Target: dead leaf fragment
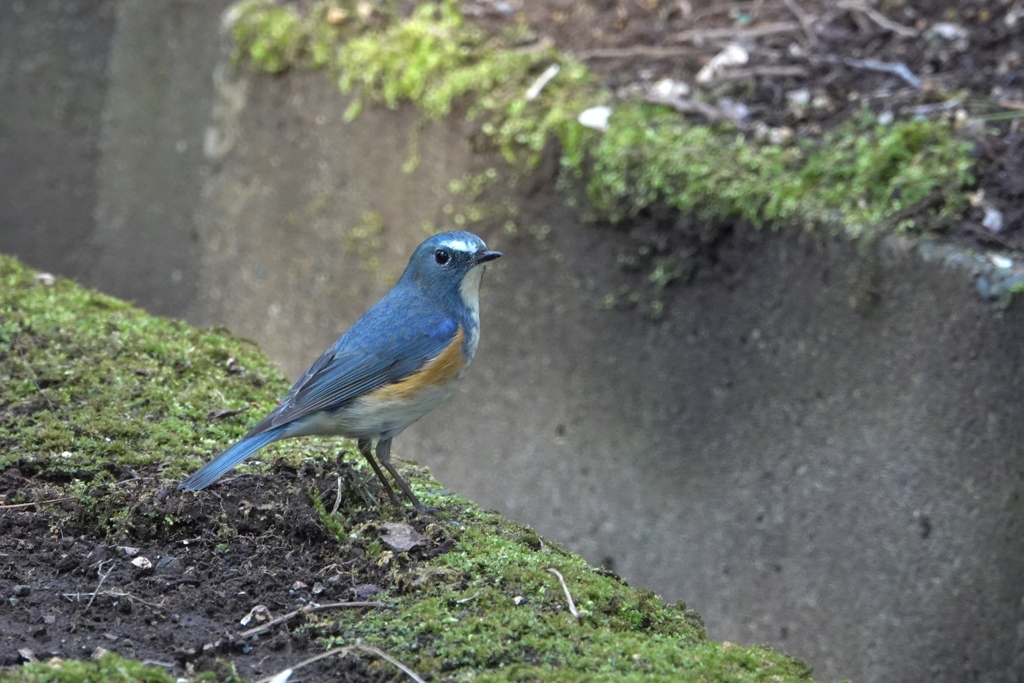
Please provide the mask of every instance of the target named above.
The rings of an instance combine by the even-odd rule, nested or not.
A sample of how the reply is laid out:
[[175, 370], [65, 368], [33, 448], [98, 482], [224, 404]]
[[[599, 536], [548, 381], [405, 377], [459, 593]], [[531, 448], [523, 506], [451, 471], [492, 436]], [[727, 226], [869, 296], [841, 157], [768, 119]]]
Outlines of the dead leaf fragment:
[[262, 623], [269, 620], [271, 615], [269, 610], [265, 605], [257, 604], [251, 609], [247, 615], [242, 618], [239, 622], [241, 626], [248, 626], [250, 622]]
[[390, 548], [397, 552], [406, 552], [418, 546], [425, 545], [427, 537], [419, 532], [409, 525], [401, 523], [387, 523], [383, 525], [386, 532], [381, 537], [382, 542]]

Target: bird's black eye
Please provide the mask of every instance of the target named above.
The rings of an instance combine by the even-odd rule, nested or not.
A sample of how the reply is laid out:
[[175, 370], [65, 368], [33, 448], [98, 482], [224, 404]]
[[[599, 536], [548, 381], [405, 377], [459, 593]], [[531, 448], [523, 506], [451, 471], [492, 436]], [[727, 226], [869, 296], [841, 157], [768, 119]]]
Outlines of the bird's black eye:
[[442, 248], [436, 250], [434, 255], [436, 263], [440, 265], [445, 265], [449, 262], [451, 258], [451, 253], [447, 250]]

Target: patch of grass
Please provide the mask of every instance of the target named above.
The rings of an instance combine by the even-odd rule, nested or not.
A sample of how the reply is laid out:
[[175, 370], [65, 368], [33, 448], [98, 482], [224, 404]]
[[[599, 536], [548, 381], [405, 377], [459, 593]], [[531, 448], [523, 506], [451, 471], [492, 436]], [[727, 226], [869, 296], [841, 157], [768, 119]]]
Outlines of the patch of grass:
[[[589, 212], [595, 220], [622, 221], [659, 204], [711, 221], [743, 220], [757, 227], [844, 226], [857, 236], [897, 212], [921, 204], [923, 212], [952, 213], [964, 205], [964, 189], [972, 183], [970, 145], [956, 138], [948, 123], [910, 120], [879, 126], [868, 111], [821, 137], [770, 144], [730, 127], [693, 124], [666, 107], [615, 99], [583, 65], [549, 48], [531, 42], [526, 28], [517, 27], [502, 35], [490, 35], [462, 16], [453, 1], [419, 3], [408, 18], [386, 13], [380, 22], [343, 42], [338, 31], [333, 33], [336, 46], [317, 50], [334, 56], [326, 60], [297, 57], [295, 63], [331, 68], [344, 91], [356, 94], [349, 116], [357, 115], [366, 99], [392, 108], [403, 102], [413, 102], [428, 118], [439, 119], [460, 108], [515, 169], [528, 169], [538, 162], [547, 146], [555, 142], [560, 150], [561, 185], [582, 183], [590, 200]], [[275, 72], [280, 63], [263, 55], [312, 53], [306, 46], [331, 41], [331, 34], [323, 29], [326, 7], [319, 3], [306, 15], [265, 2], [247, 1], [244, 28], [233, 31], [241, 53], [254, 67]], [[601, 133], [581, 126], [576, 119], [581, 110], [598, 104], [615, 104], [608, 131]], [[554, 64], [561, 69], [533, 101], [523, 95], [545, 69]], [[942, 201], [924, 206], [926, 197], [941, 190]], [[262, 45], [280, 35], [278, 51]], [[893, 228], [914, 227], [909, 220]]]

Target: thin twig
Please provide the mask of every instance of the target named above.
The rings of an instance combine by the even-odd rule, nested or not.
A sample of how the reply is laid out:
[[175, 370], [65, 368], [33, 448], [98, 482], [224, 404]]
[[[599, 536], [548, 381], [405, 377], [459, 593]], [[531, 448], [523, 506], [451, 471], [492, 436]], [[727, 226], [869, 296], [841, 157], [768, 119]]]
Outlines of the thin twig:
[[685, 21], [692, 25], [710, 17], [725, 14], [735, 13], [736, 14], [750, 10], [749, 13], [753, 13], [754, 8], [762, 5], [761, 0], [740, 1], [728, 3], [716, 2], [710, 7], [700, 10], [691, 10], [685, 13]]
[[920, 34], [917, 30], [900, 24], [889, 19], [879, 12], [865, 3], [858, 0], [840, 0], [836, 5], [837, 8], [849, 11], [856, 11], [862, 13], [881, 27], [904, 37], [916, 37]]
[[841, 57], [834, 55], [808, 55], [809, 61], [845, 65], [849, 67], [888, 73], [897, 76], [915, 89], [921, 89], [921, 79], [914, 75], [905, 64], [885, 62], [873, 59], [858, 59]]
[[250, 406], [249, 405], [240, 408], [213, 410], [207, 412], [205, 420], [210, 421], [222, 419], [243, 413], [249, 410]]
[[548, 568], [548, 571], [556, 576], [565, 594], [568, 604], [568, 608], [570, 612], [577, 621], [581, 619], [580, 615], [576, 608], [568, 587], [561, 573], [556, 568]]
[[343, 656], [349, 653], [350, 647], [344, 647], [342, 648], [329, 650], [320, 654], [306, 659], [291, 667], [285, 669], [262, 679], [260, 679], [255, 683], [270, 683], [271, 681], [282, 680], [280, 677], [286, 672], [290, 673], [294, 671], [326, 658], [340, 654]]
[[6, 504], [0, 505], [0, 509], [14, 509], [44, 504], [69, 500], [76, 498], [75, 496], [70, 496], [68, 497], [63, 497], [19, 504]]
[[597, 48], [576, 53], [576, 57], [581, 60], [598, 59], [609, 59], [638, 57], [659, 58], [701, 54], [701, 51], [689, 46], [670, 47], [662, 46], [634, 46], [618, 48]]
[[681, 32], [673, 36], [673, 41], [678, 43], [711, 41], [720, 40], [740, 41], [777, 34], [794, 32], [802, 28], [799, 23], [791, 22], [777, 22], [746, 28], [695, 29]]
[[100, 561], [97, 567], [97, 571], [100, 578], [96, 588], [90, 598], [85, 608], [86, 613], [90, 608], [100, 588], [113, 570], [112, 566], [105, 575], [102, 572], [102, 564], [106, 561]]
[[55, 405], [43, 390], [38, 381], [38, 376], [34, 369], [26, 359], [20, 346], [16, 346], [16, 347], [20, 360], [31, 376], [30, 379], [35, 388], [42, 397], [51, 410], [56, 409]]
[[354, 601], [348, 602], [317, 604], [310, 604], [279, 617], [259, 626], [249, 629], [238, 634], [240, 638], [245, 638], [262, 633], [276, 626], [291, 620], [298, 616], [331, 609], [354, 608], [379, 608], [386, 607], [386, 603], [373, 601]]
[[814, 26], [815, 18], [810, 15], [794, 0], [782, 0], [787, 8], [798, 20], [809, 42], [812, 46], [817, 45], [818, 41], [816, 33], [814, 31]]
[[120, 591], [107, 590], [85, 593], [65, 593], [61, 596], [72, 602], [80, 602], [82, 598], [90, 597], [90, 605], [95, 596], [102, 596], [118, 598], [126, 598], [132, 601], [154, 608], [163, 608], [163, 602], [155, 603], [144, 600], [132, 594]]
[[880, 233], [894, 230], [905, 220], [918, 216], [924, 216], [929, 212], [942, 206], [948, 194], [944, 189], [940, 188], [933, 191], [914, 204], [904, 207], [894, 212], [878, 223], [877, 228]]
[[161, 667], [166, 669], [170, 669], [175, 666], [175, 662], [165, 662], [151, 659], [141, 660], [144, 665]]
[[379, 649], [369, 646], [355, 644], [330, 650], [302, 661], [295, 665], [258, 681], [255, 683], [269, 683], [276, 680], [288, 680], [279, 678], [284, 672], [292, 672], [326, 658], [337, 655], [346, 656], [355, 649], [381, 658], [395, 666], [417, 683], [426, 683], [426, 681], [405, 665]]
[[675, 96], [664, 97], [649, 95], [643, 98], [646, 103], [659, 104], [671, 107], [680, 113], [689, 114], [696, 114], [704, 117], [711, 123], [729, 122], [741, 129], [747, 128], [747, 124], [743, 120], [730, 116], [720, 109], [707, 103]]
[[342, 478], [339, 474], [337, 481], [337, 488], [336, 499], [333, 506], [330, 514], [331, 516], [335, 515], [340, 507], [341, 502], [342, 498]]
[[414, 681], [417, 683], [427, 683], [424, 679], [418, 676], [412, 669], [400, 662], [381, 650], [370, 646], [356, 644], [348, 647], [369, 653], [379, 657], [387, 661], [402, 671]]
[[1000, 237], [995, 233], [980, 226], [974, 224], [969, 221], [959, 221], [953, 226], [961, 229], [965, 229], [975, 234], [977, 239], [994, 243], [1011, 250], [1013, 247], [1010, 242]]
[[560, 71], [561, 65], [556, 62], [550, 65], [533, 83], [527, 90], [524, 95], [525, 101], [533, 101], [538, 97], [544, 88]]
[[722, 81], [733, 80], [755, 77], [802, 77], [807, 75], [807, 71], [806, 67], [783, 65], [772, 66], [758, 66], [746, 68], [737, 68], [722, 72], [716, 75], [716, 80]]

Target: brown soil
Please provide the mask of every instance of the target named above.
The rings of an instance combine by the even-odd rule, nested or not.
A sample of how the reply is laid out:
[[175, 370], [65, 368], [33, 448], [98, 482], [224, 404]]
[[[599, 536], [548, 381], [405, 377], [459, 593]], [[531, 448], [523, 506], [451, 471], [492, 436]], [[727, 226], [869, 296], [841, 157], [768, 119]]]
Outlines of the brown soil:
[[[308, 491], [314, 486], [331, 506], [335, 502], [339, 468], [343, 482], [361, 478], [344, 462], [330, 475], [310, 467], [300, 473], [285, 471], [263, 476], [235, 476], [199, 494], [177, 492], [154, 472], [131, 473], [90, 500], [67, 500], [45, 505], [0, 510], [0, 596], [6, 604], [0, 611], [0, 666], [17, 664], [31, 658], [88, 658], [101, 649], [165, 666], [176, 675], [210, 669], [225, 671], [225, 661], [234, 662], [238, 673], [250, 681], [272, 675], [324, 650], [314, 639], [331, 633], [293, 628], [307, 618], [301, 615], [255, 636], [243, 632], [314, 603], [321, 605], [353, 601], [374, 602], [376, 594], [389, 587], [389, 570], [367, 556], [359, 541], [343, 546], [323, 525]], [[377, 681], [389, 672], [372, 669], [366, 656], [328, 659], [300, 670], [304, 681]], [[45, 498], [46, 478], [16, 468], [0, 473], [0, 495], [6, 499]], [[370, 531], [359, 535], [376, 541], [381, 507], [354, 498], [348, 486], [342, 489], [342, 510], [351, 510], [345, 524]], [[451, 539], [435, 538], [407, 554], [411, 564], [449, 548]], [[438, 535], [432, 518], [407, 511], [407, 523], [422, 533]], [[257, 613], [244, 627], [240, 622], [258, 606]], [[96, 523], [96, 504], [108, 511]], [[387, 605], [354, 609], [388, 609]]]

